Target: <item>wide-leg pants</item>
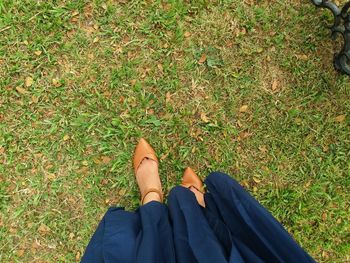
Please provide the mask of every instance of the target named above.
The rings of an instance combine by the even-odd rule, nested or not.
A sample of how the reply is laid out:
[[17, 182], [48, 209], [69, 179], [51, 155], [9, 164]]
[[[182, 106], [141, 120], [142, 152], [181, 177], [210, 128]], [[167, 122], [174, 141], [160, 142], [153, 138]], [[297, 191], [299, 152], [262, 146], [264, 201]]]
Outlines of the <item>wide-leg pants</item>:
[[173, 188], [169, 195], [167, 205], [156, 202], [147, 203], [134, 212], [129, 212], [119, 208], [110, 208], [104, 216], [89, 243], [81, 262], [86, 263], [142, 263], [215, 263], [228, 262], [232, 263], [245, 262], [315, 262], [294, 240], [277, 220], [234, 180], [227, 175], [219, 172], [213, 172], [206, 179], [207, 192], [204, 196], [206, 208], [199, 206], [194, 195], [190, 190], [180, 186]]

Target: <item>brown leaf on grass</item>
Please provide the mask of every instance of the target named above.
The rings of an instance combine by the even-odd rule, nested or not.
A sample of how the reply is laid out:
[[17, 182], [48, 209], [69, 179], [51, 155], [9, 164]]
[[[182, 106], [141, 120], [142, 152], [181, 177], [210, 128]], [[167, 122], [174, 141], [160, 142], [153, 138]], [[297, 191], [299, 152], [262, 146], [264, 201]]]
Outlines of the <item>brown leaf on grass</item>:
[[74, 16], [78, 16], [79, 15], [79, 11], [75, 10], [72, 14], [71, 16], [74, 17]]
[[278, 88], [278, 80], [274, 79], [272, 82], [271, 87], [272, 91], [276, 91]]
[[296, 55], [298, 59], [302, 60], [303, 61], [307, 61], [308, 60], [308, 56], [306, 54], [302, 54], [300, 55]]
[[99, 37], [95, 37], [93, 40], [93, 43], [97, 43], [99, 41]]
[[342, 114], [344, 115], [340, 115], [335, 118], [336, 121], [340, 123], [341, 123], [345, 120], [346, 116], [347, 115]]
[[50, 232], [50, 228], [44, 224], [41, 224], [38, 229], [38, 232], [42, 234], [46, 234]]
[[104, 178], [104, 179], [101, 180], [101, 185], [107, 185], [108, 184], [108, 180]]
[[39, 100], [39, 98], [38, 97], [33, 95], [31, 99], [33, 103], [37, 104]]
[[198, 61], [198, 64], [203, 64], [207, 59], [207, 57], [205, 53], [203, 53]]
[[66, 141], [70, 139], [70, 136], [66, 134], [65, 136], [64, 134], [63, 140]]
[[23, 95], [28, 93], [28, 91], [23, 88], [18, 86], [17, 88], [16, 86], [16, 90], [18, 93]]
[[43, 53], [42, 52], [41, 50], [37, 50], [33, 53], [37, 56], [39, 56]]
[[125, 196], [126, 192], [127, 194], [127, 189], [123, 188], [120, 190], [119, 189], [118, 195], [121, 196]]
[[47, 173], [45, 176], [46, 179], [51, 180], [55, 180], [56, 179], [56, 175], [52, 173]]
[[170, 92], [167, 92], [166, 95], [166, 103], [169, 103], [171, 100], [171, 96]]
[[160, 72], [163, 73], [163, 68], [162, 64], [159, 63], [157, 66]]
[[209, 120], [205, 113], [203, 111], [200, 115], [201, 120], [206, 123], [210, 122], [209, 121]]
[[250, 185], [249, 187], [249, 184], [247, 180], [242, 180], [240, 183], [241, 185], [247, 189], [249, 189]]
[[22, 257], [24, 255], [25, 251], [24, 249], [20, 249], [16, 251], [18, 252], [16, 253], [18, 257]]
[[267, 146], [260, 146], [259, 149], [261, 153], [266, 154], [268, 151], [266, 147]]
[[102, 163], [107, 164], [112, 160], [110, 157], [106, 156], [102, 156], [101, 159]]
[[259, 178], [255, 177], [253, 177], [253, 181], [257, 184], [259, 184], [261, 181]]
[[34, 79], [28, 76], [27, 78], [26, 76], [25, 82], [25, 86], [28, 87], [32, 86], [32, 85], [34, 81], [32, 80]]
[[187, 31], [184, 33], [184, 37], [187, 38], [191, 36], [191, 33]]
[[78, 251], [75, 256], [76, 262], [80, 261], [81, 253]]
[[252, 134], [251, 133], [247, 131], [242, 131], [244, 132], [240, 132], [239, 135], [238, 140], [240, 141], [245, 139], [251, 136]]
[[248, 105], [242, 105], [239, 110], [239, 112], [244, 113], [248, 111]]
[[61, 85], [61, 83], [58, 79], [54, 78], [52, 80], [52, 84], [56, 87], [60, 87]]

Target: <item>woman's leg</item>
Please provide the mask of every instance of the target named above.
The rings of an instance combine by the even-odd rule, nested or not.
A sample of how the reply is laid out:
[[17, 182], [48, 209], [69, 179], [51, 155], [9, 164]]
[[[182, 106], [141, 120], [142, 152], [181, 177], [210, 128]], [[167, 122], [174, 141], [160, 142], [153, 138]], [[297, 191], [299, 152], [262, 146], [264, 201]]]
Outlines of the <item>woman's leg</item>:
[[126, 263], [143, 262], [141, 263], [162, 263], [164, 262], [175, 263], [175, 256], [171, 226], [170, 225], [167, 207], [162, 202], [162, 193], [161, 184], [158, 172], [158, 161], [154, 151], [151, 147], [145, 140], [141, 139], [135, 151], [134, 160], [134, 164], [136, 179], [140, 190], [142, 206], [136, 212], [129, 212], [119, 209], [111, 209], [107, 212], [96, 231], [89, 244], [83, 257], [82, 262], [87, 263], [111, 262]]
[[83, 263], [106, 263], [110, 262], [129, 263], [134, 262], [135, 255], [134, 250], [136, 246], [136, 239], [141, 225], [138, 214], [131, 212], [127, 212], [120, 208], [110, 208], [102, 219], [88, 245], [81, 261]]
[[[267, 262], [315, 262], [294, 240], [277, 220], [246, 191], [234, 180], [227, 175], [219, 172], [215, 172], [210, 174], [205, 181], [209, 194], [214, 201], [217, 207], [223, 221], [231, 231], [233, 239], [237, 241], [237, 245], [241, 244], [242, 250], [248, 248], [257, 256]], [[249, 254], [246, 253], [242, 258], [249, 261], [249, 258], [243, 258]]]
[[197, 202], [195, 195], [187, 188], [181, 186], [177, 186], [171, 190], [168, 200], [169, 211], [173, 228], [174, 242], [177, 262], [182, 263], [210, 263], [214, 262], [216, 263], [227, 262], [224, 250], [210, 227], [203, 213], [202, 208]]

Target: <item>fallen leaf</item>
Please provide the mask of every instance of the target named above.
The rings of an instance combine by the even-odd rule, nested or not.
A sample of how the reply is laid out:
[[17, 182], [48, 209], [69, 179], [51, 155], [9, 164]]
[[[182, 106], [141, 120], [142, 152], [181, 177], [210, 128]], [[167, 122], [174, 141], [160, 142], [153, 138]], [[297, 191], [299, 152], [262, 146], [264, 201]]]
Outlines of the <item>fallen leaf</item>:
[[79, 15], [79, 11], [75, 10], [77, 11], [75, 11], [72, 13], [72, 17]]
[[30, 87], [33, 83], [33, 78], [32, 78], [28, 76], [29, 77], [26, 77], [25, 81], [25, 85], [26, 87]]
[[102, 155], [101, 160], [104, 164], [108, 164], [112, 159], [110, 157], [106, 156], [103, 156]]
[[260, 146], [259, 148], [260, 152], [264, 153], [264, 154], [268, 152], [267, 148], [265, 147], [267, 146]]
[[203, 64], [207, 59], [207, 57], [205, 53], [203, 53], [198, 61], [199, 64]]
[[166, 95], [166, 103], [169, 103], [171, 99], [171, 95], [170, 92], [167, 92]]
[[56, 87], [60, 87], [61, 85], [61, 83], [58, 79], [54, 78], [52, 80], [52, 84]]
[[16, 86], [16, 91], [20, 94], [26, 94], [29, 92], [23, 88], [18, 86], [17, 88]]
[[187, 31], [184, 33], [184, 37], [187, 38], [191, 36], [191, 33]]
[[161, 73], [163, 73], [163, 68], [162, 64], [158, 64], [157, 66]]
[[276, 91], [278, 88], [278, 82], [275, 78], [272, 82], [272, 83], [271, 87], [272, 91]]
[[97, 43], [99, 41], [99, 37], [95, 37], [93, 40], [93, 43]]
[[49, 173], [45, 175], [45, 178], [49, 180], [55, 180], [56, 179], [56, 175], [52, 173]]
[[102, 179], [101, 181], [101, 185], [107, 185], [108, 184], [108, 180], [106, 179]]
[[200, 115], [202, 121], [206, 123], [210, 122], [209, 121], [209, 120], [205, 113], [203, 111]]
[[124, 189], [119, 190], [118, 195], [121, 196], [125, 196], [126, 192], [127, 194], [127, 189], [123, 188]]
[[243, 113], [247, 112], [248, 108], [248, 105], [244, 105], [240, 107], [239, 112]]
[[295, 122], [297, 125], [301, 125], [302, 123], [302, 119], [300, 118], [295, 118]]
[[46, 234], [50, 232], [50, 228], [44, 224], [41, 224], [38, 229], [38, 232], [42, 234]]
[[242, 180], [240, 183], [242, 186], [248, 189], [249, 189], [249, 185], [247, 181], [248, 180]]
[[244, 132], [240, 132], [239, 135], [238, 140], [240, 141], [245, 139], [251, 136], [252, 134], [247, 131], [242, 131]]
[[76, 236], [75, 235], [72, 231], [69, 235], [69, 238], [72, 239]]
[[34, 104], [38, 103], [39, 99], [38, 97], [33, 95], [31, 99], [33, 103], [36, 103]]
[[87, 166], [88, 166], [88, 161], [84, 160], [83, 162], [82, 160], [82, 165]]
[[25, 250], [24, 249], [21, 249], [17, 250], [17, 255], [18, 257], [22, 257], [24, 254]]
[[307, 61], [308, 60], [308, 56], [304, 54], [300, 55], [297, 55], [297, 58], [303, 61]]
[[46, 246], [48, 246], [48, 248], [52, 249], [56, 249], [57, 245], [54, 243], [50, 243]]
[[79, 251], [78, 251], [75, 256], [76, 262], [80, 261], [80, 257], [81, 255]]
[[70, 139], [70, 136], [68, 135], [64, 135], [63, 140], [66, 141]]
[[325, 251], [322, 252], [322, 257], [326, 259], [330, 258], [329, 257], [328, 253]]
[[33, 53], [37, 56], [39, 56], [43, 53], [42, 52], [41, 50], [37, 50]]
[[253, 181], [258, 184], [259, 183], [262, 181], [256, 177], [253, 177]]
[[336, 117], [335, 120], [340, 123], [344, 121], [346, 116], [347, 115], [340, 115]]

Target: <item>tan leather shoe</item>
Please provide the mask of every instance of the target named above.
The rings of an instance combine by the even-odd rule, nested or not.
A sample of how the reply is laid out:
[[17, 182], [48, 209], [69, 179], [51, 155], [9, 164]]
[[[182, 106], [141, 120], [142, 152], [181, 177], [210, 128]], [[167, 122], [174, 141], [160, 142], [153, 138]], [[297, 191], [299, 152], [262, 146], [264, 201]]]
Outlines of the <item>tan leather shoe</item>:
[[195, 188], [199, 191], [203, 193], [204, 192], [204, 188], [203, 183], [201, 180], [190, 167], [187, 167], [184, 172], [183, 178], [182, 179], [182, 183], [181, 185], [187, 188], [191, 187], [191, 186]]
[[184, 174], [182, 180], [182, 186], [188, 188], [195, 194], [197, 201], [201, 206], [205, 207], [204, 196], [204, 186], [202, 181], [201, 180], [190, 167], [187, 167], [184, 172]]
[[151, 159], [151, 160], [155, 161], [158, 165], [159, 163], [154, 150], [153, 149], [148, 143], [145, 139], [141, 138], [138, 144], [135, 149], [133, 161], [134, 170], [137, 181], [138, 182], [141, 194], [141, 204], [142, 202], [142, 205], [146, 195], [152, 192], [157, 193], [162, 201], [163, 201], [163, 194], [162, 192], [160, 179], [158, 175], [156, 176], [159, 178], [151, 178], [155, 180], [155, 186], [146, 188], [139, 184], [144, 184], [144, 182], [145, 178], [137, 178], [137, 172], [140, 165], [145, 158]]

